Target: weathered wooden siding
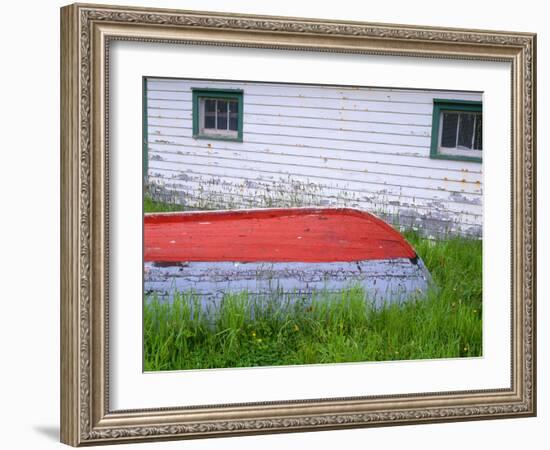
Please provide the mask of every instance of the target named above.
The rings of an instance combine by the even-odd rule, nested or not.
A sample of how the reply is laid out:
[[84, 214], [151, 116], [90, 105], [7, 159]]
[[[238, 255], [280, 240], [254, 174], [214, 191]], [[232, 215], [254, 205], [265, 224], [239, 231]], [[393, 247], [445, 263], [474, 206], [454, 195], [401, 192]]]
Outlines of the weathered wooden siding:
[[[481, 100], [481, 94], [433, 91], [214, 81], [161, 79], [147, 80], [148, 190], [158, 200], [182, 203], [191, 209], [219, 209], [302, 206], [332, 206], [355, 207], [377, 214], [398, 225], [417, 228], [428, 235], [457, 234], [481, 236], [482, 222], [482, 165], [478, 163], [429, 159], [433, 98]], [[192, 137], [192, 88], [238, 88], [244, 90], [243, 142], [196, 139]]]

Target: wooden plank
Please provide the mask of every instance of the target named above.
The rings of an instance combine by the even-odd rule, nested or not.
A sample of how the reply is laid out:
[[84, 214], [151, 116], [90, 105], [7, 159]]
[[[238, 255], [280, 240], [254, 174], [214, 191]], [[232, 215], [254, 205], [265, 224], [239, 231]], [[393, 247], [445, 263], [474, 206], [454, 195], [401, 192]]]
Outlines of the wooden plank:
[[[270, 145], [293, 145], [297, 147], [336, 148], [344, 150], [367, 151], [371, 150], [382, 152], [388, 152], [396, 154], [411, 154], [428, 157], [429, 153], [429, 146], [417, 145], [413, 143], [403, 144], [395, 144], [388, 141], [385, 136], [373, 135], [371, 141], [322, 138], [308, 137], [301, 137], [271, 134], [261, 134], [248, 131], [243, 137], [243, 144], [254, 143], [260, 143]], [[188, 131], [169, 128], [165, 128], [151, 125], [148, 129], [149, 131], [150, 141], [156, 142], [157, 141], [181, 144], [194, 140]]]
[[316, 164], [307, 164], [298, 158], [288, 159], [282, 162], [275, 158], [257, 155], [257, 159], [219, 158], [197, 158], [191, 155], [162, 152], [156, 152], [150, 148], [151, 157], [157, 162], [162, 161], [175, 170], [186, 170], [186, 168], [199, 167], [204, 168], [214, 175], [222, 176], [228, 170], [248, 171], [252, 174], [256, 173], [277, 174], [284, 176], [296, 176], [321, 178], [339, 181], [350, 181], [374, 183], [378, 185], [399, 187], [404, 190], [417, 189], [458, 192], [472, 194], [482, 194], [482, 186], [480, 182], [457, 181], [450, 179], [437, 179], [429, 177], [426, 171], [425, 177], [394, 174], [383, 174], [369, 170], [367, 165], [359, 166], [354, 163], [347, 163], [340, 161]]
[[[482, 181], [482, 164], [471, 162], [431, 159], [423, 155], [395, 154], [390, 152], [345, 150], [336, 148], [330, 148], [306, 147], [294, 145], [283, 145], [246, 142], [246, 145], [231, 142], [219, 141], [200, 140], [189, 138], [178, 144], [160, 136], [153, 136], [150, 141], [149, 146], [160, 151], [172, 151], [190, 154], [194, 152], [211, 155], [243, 152], [244, 153], [263, 153], [282, 156], [300, 156], [316, 158], [329, 158], [393, 166], [409, 167], [417, 169], [435, 169], [450, 173], [448, 178], [457, 178], [462, 179], [464, 175], [471, 174], [476, 177], [472, 181]], [[454, 174], [456, 172], [462, 175]]]
[[[294, 138], [296, 143], [301, 142], [303, 138], [313, 138], [331, 140], [345, 140], [357, 142], [382, 142], [385, 144], [393, 144], [407, 146], [411, 146], [430, 147], [430, 136], [422, 136], [410, 134], [407, 135], [376, 132], [361, 130], [360, 131], [339, 129], [321, 128], [311, 128], [296, 126], [292, 127], [288, 126], [281, 126], [245, 123], [243, 131], [245, 135], [245, 140], [252, 135], [274, 136], [278, 137], [283, 136]], [[192, 136], [192, 127], [174, 121], [170, 122], [165, 119], [159, 120], [151, 119], [148, 124], [161, 132], [157, 134], [168, 136]]]
[[[245, 93], [245, 108], [251, 105], [272, 106], [311, 109], [329, 109], [359, 111], [371, 111], [405, 113], [414, 114], [431, 114], [433, 107], [432, 102], [420, 103], [414, 103], [389, 101], [381, 102], [372, 101], [368, 99], [356, 99], [321, 97], [308, 97], [307, 94], [294, 97], [287, 96], [251, 95]], [[165, 100], [175, 102], [189, 102], [193, 99], [190, 91], [184, 92], [148, 91], [148, 100]]]
[[170, 179], [164, 174], [158, 174], [154, 171], [150, 176], [150, 190], [158, 198], [163, 201], [194, 205], [195, 208], [220, 209], [266, 207], [315, 206], [351, 207], [359, 208], [375, 214], [397, 214], [408, 219], [415, 219], [419, 217], [428, 217], [449, 222], [461, 221], [467, 224], [481, 224], [481, 205], [456, 201], [447, 201], [395, 195], [359, 190], [336, 188], [329, 185], [305, 183], [298, 179], [281, 179], [277, 181], [261, 181], [230, 177], [221, 178], [205, 175], [186, 173], [185, 180], [180, 177]]
[[[464, 193], [433, 189], [422, 189], [414, 187], [406, 189], [401, 186], [397, 186], [372, 182], [367, 179], [363, 180], [353, 180], [315, 175], [304, 176], [294, 175], [290, 177], [284, 175], [277, 171], [270, 172], [266, 171], [258, 171], [254, 174], [247, 170], [228, 168], [223, 168], [215, 174], [212, 168], [196, 165], [182, 169], [175, 169], [172, 163], [154, 160], [150, 167], [150, 175], [166, 177], [165, 181], [181, 179], [191, 176], [207, 176], [219, 182], [223, 179], [241, 180], [241, 184], [247, 183], [251, 185], [262, 182], [271, 182], [284, 190], [284, 183], [297, 182], [302, 186], [307, 186], [309, 192], [315, 192], [319, 186], [329, 186], [337, 190], [348, 193], [350, 198], [373, 195], [377, 197], [381, 203], [386, 195], [413, 199], [420, 198], [433, 202], [457, 202], [481, 205], [481, 194]], [[238, 184], [234, 187], [238, 189]]]
[[225, 295], [246, 292], [249, 299], [253, 300], [250, 315], [268, 306], [271, 311], [294, 307], [297, 300], [305, 308], [315, 295], [317, 300], [330, 298], [341, 299], [342, 291], [360, 287], [364, 290], [365, 302], [377, 307], [389, 302], [399, 302], [416, 298], [425, 293], [432, 278], [420, 258], [414, 263], [405, 258], [399, 259], [312, 263], [294, 262], [267, 263], [263, 262], [242, 263], [226, 262], [191, 262], [168, 264], [144, 263], [144, 290], [146, 294], [145, 300], [149, 301], [154, 297], [163, 301], [171, 301], [175, 292], [192, 293], [204, 312], [209, 317], [214, 318], [218, 312]]
[[416, 252], [399, 233], [377, 217], [362, 211], [351, 209], [296, 208], [292, 209], [268, 209], [214, 212], [145, 214], [144, 219], [144, 260], [169, 262], [188, 261], [291, 262], [327, 262], [406, 258], [416, 258]]
[[[245, 109], [245, 114], [258, 114], [278, 116], [303, 117], [312, 118], [322, 118], [345, 121], [348, 120], [372, 122], [392, 123], [406, 125], [421, 125], [426, 126], [431, 125], [432, 118], [431, 114], [416, 114], [393, 112], [387, 112], [347, 110], [311, 108], [289, 107], [251, 104], [246, 102], [244, 107]], [[181, 101], [182, 102], [163, 100], [158, 100], [150, 99], [148, 103], [150, 110], [160, 109], [161, 110], [172, 110], [184, 112], [191, 112], [191, 102]]]
[[[244, 118], [244, 126], [249, 127], [255, 125], [295, 128], [325, 130], [354, 131], [371, 132], [369, 133], [411, 136], [424, 136], [429, 137], [431, 132], [431, 127], [427, 126], [417, 126], [363, 122], [358, 122], [335, 120], [303, 118], [297, 118], [285, 116], [279, 116], [246, 114]], [[153, 125], [190, 129], [192, 126], [192, 120], [190, 114], [181, 114], [176, 111], [172, 111], [150, 110], [148, 118], [149, 122]]]
[[[195, 160], [209, 159], [222, 161], [228, 159], [268, 162], [282, 164], [302, 164], [306, 166], [312, 166], [365, 172], [388, 175], [400, 175], [412, 178], [426, 178], [434, 180], [463, 182], [467, 183], [482, 184], [482, 174], [478, 172], [472, 172], [464, 169], [451, 171], [447, 169], [430, 166], [431, 161], [439, 161], [428, 159], [422, 161], [417, 158], [413, 161], [408, 161], [413, 158], [400, 156], [396, 158], [385, 155], [384, 159], [377, 155], [373, 155], [369, 153], [329, 152], [318, 151], [314, 152], [306, 152], [302, 149], [294, 149], [290, 152], [274, 152], [268, 149], [261, 151], [248, 150], [249, 146], [233, 149], [219, 149], [214, 147], [182, 146], [166, 143], [149, 143], [149, 150], [160, 155], [167, 154], [186, 156]], [[418, 161], [418, 165], [413, 164]]]
[[247, 82], [227, 82], [200, 80], [187, 80], [149, 79], [149, 90], [180, 92], [188, 91], [192, 87], [214, 87], [222, 89], [231, 89], [240, 88], [244, 90], [246, 95], [293, 96], [297, 97], [306, 95], [310, 97], [329, 98], [344, 98], [354, 100], [366, 99], [372, 101], [399, 102], [424, 103], [431, 103], [433, 98], [460, 99], [479, 101], [482, 97], [482, 93], [467, 92], [386, 88], [352, 87], [325, 86], [319, 85], [305, 85], [277, 83]]

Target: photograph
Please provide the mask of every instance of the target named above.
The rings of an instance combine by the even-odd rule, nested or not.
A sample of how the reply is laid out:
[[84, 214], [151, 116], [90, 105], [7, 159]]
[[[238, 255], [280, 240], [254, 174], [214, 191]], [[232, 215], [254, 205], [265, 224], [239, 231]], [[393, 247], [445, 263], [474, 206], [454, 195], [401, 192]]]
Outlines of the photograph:
[[525, 24], [492, 29], [484, 20], [465, 26], [443, 20], [378, 21], [369, 11], [345, 18], [334, 14], [319, 17], [309, 8], [294, 15], [169, 9], [153, 7], [74, 4], [61, 8], [60, 27], [60, 306], [60, 441], [73, 446], [397, 426], [536, 416], [536, 121], [537, 35]]
[[143, 371], [161, 371], [482, 357], [483, 135], [483, 92], [377, 86], [361, 86], [143, 76]]

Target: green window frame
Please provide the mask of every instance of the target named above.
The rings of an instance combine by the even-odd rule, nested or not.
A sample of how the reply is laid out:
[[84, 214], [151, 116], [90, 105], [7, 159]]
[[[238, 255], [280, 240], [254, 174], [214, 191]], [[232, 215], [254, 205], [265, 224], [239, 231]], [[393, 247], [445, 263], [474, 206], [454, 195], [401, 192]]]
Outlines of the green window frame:
[[[243, 90], [233, 89], [192, 88], [192, 98], [193, 108], [192, 112], [193, 126], [193, 138], [200, 139], [225, 140], [243, 142], [243, 98], [244, 94]], [[205, 117], [206, 99], [211, 105], [215, 105], [215, 111], [211, 113], [215, 122], [215, 127], [205, 128]], [[230, 116], [236, 113], [229, 110], [237, 106], [236, 119], [237, 123], [236, 129], [230, 128]], [[224, 115], [225, 128], [218, 127], [219, 116]], [[227, 108], [226, 112], [217, 109], [220, 107]]]
[[[475, 118], [474, 127], [479, 125], [482, 128], [482, 103], [477, 101], [456, 100], [442, 99], [434, 99], [433, 103], [432, 127], [430, 157], [434, 159], [456, 160], [461, 161], [482, 162], [482, 157], [483, 145], [480, 149], [462, 150], [457, 147], [453, 154], [453, 148], [444, 148], [444, 153], [440, 144], [441, 141], [443, 113], [475, 113], [479, 118]], [[471, 156], [465, 154], [470, 150], [475, 154]], [[461, 119], [457, 119], [457, 137], [459, 124]], [[475, 128], [472, 134], [472, 139], [475, 139]]]

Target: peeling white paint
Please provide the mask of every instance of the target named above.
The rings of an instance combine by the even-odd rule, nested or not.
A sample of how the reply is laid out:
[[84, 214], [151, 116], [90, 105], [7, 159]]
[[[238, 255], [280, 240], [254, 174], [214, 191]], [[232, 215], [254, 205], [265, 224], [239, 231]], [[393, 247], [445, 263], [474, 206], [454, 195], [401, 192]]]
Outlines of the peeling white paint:
[[[482, 232], [482, 212], [483, 176], [481, 163], [436, 160], [429, 158], [433, 98], [481, 101], [481, 94], [419, 90], [293, 85], [246, 82], [242, 83], [195, 80], [151, 79], [148, 83], [148, 190], [158, 200], [179, 203], [190, 209], [219, 209], [302, 206], [346, 206], [360, 208], [380, 216], [398, 226], [417, 229], [429, 236], [456, 234], [480, 237]], [[194, 139], [192, 135], [191, 87], [238, 88], [244, 90], [243, 142]]]
[[203, 308], [211, 313], [215, 313], [219, 308], [224, 296], [230, 293], [246, 293], [254, 299], [276, 301], [277, 307], [284, 307], [299, 301], [310, 301], [313, 296], [340, 292], [346, 288], [361, 287], [364, 291], [366, 300], [377, 307], [390, 303], [398, 303], [422, 297], [431, 285], [431, 276], [421, 259], [417, 258], [414, 262], [405, 258], [398, 259], [321, 263], [247, 263], [219, 262], [145, 263], [144, 291], [149, 299], [155, 298], [165, 301], [172, 301], [174, 292], [185, 292], [197, 295]]

